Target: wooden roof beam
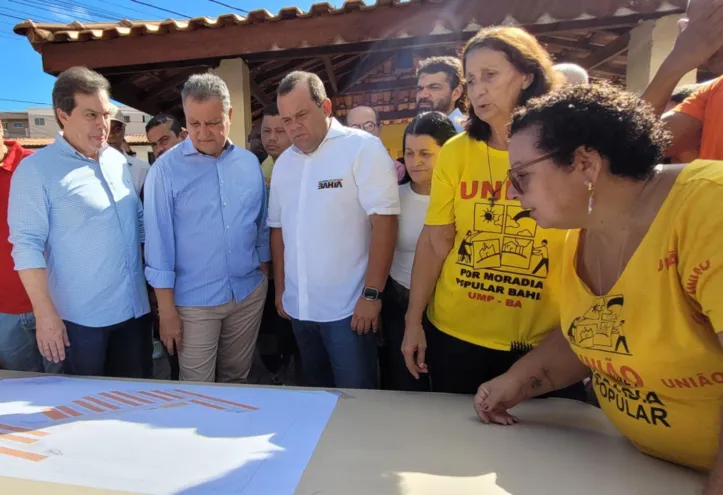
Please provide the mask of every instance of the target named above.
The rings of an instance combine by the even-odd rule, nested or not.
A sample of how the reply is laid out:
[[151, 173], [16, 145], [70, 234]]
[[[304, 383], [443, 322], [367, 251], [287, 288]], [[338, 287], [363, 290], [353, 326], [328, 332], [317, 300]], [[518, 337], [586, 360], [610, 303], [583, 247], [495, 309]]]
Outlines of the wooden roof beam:
[[336, 77], [334, 73], [334, 69], [331, 58], [330, 56], [324, 56], [323, 58], [326, 74], [334, 94], [338, 94], [338, 83]]
[[622, 53], [627, 51], [630, 39], [630, 31], [615, 40], [596, 50], [580, 62], [580, 65], [587, 70], [591, 70], [602, 65]]
[[254, 78], [250, 78], [250, 90], [252, 95], [261, 105], [265, 106], [271, 103], [271, 99], [256, 81]]
[[349, 75], [339, 82], [339, 93], [344, 94], [350, 87], [363, 79], [376, 68], [394, 55], [393, 53], [384, 52], [382, 53], [373, 53], [363, 58], [363, 60], [358, 64], [356, 66]]

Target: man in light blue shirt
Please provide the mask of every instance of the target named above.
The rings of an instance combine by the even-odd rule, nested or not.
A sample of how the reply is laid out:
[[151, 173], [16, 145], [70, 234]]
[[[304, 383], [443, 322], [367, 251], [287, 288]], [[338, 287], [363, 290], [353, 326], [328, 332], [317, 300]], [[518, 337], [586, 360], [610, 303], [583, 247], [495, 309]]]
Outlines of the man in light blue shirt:
[[150, 375], [149, 365], [152, 348], [150, 327], [146, 324], [149, 305], [141, 262], [142, 222], [142, 206], [133, 185], [126, 157], [106, 144], [110, 123], [109, 83], [101, 75], [82, 67], [74, 67], [62, 73], [56, 81], [53, 90], [53, 105], [61, 131], [53, 143], [22, 162], [13, 175], [9, 201], [8, 223], [15, 267], [30, 298], [36, 319], [38, 349], [48, 359], [56, 363], [63, 361], [65, 373], [141, 378]]
[[231, 143], [228, 138], [232, 114], [229, 92], [223, 80], [212, 74], [192, 75], [184, 86], [182, 97], [189, 138], [157, 159], [145, 184], [146, 278], [156, 292], [159, 308], [161, 338], [170, 353], [179, 352], [180, 380], [202, 381], [241, 382], [247, 378], [259, 329], [267, 288], [266, 277], [270, 255], [268, 232], [266, 225], [266, 188], [258, 159], [250, 152]]

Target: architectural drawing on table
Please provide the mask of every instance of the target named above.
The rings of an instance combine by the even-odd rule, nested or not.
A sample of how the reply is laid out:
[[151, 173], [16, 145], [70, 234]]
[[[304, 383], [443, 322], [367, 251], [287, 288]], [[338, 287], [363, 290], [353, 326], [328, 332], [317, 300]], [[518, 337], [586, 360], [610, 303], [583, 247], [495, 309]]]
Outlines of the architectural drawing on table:
[[[257, 407], [182, 389], [176, 389], [169, 391], [160, 390], [123, 392], [119, 391], [101, 392], [97, 394], [85, 396], [80, 399], [74, 400], [69, 404], [43, 410], [42, 414], [57, 424], [70, 420], [95, 419], [102, 415], [129, 412], [140, 410], [167, 409], [190, 406], [195, 406], [233, 413], [257, 411]], [[0, 442], [5, 441], [15, 444], [32, 444], [52, 433], [39, 430], [33, 430], [16, 426], [0, 424]], [[48, 458], [45, 455], [17, 450], [0, 444], [0, 454], [35, 462]]]
[[231, 412], [245, 412], [258, 410], [253, 406], [197, 393], [182, 389], [176, 389], [171, 391], [160, 390], [124, 392], [120, 391], [102, 392], [95, 395], [86, 396], [81, 399], [73, 400], [71, 404], [59, 406], [45, 410], [43, 414], [51, 420], [60, 421], [76, 417], [93, 416], [127, 410], [130, 408], [165, 409], [186, 406], [192, 404], [203, 407]]

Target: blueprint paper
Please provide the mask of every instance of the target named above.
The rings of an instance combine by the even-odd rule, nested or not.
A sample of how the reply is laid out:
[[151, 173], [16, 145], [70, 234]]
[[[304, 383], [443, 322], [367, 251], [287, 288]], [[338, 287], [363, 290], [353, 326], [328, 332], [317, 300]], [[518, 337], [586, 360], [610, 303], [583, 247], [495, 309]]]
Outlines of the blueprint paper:
[[177, 382], [170, 383], [114, 381], [48, 376], [0, 380], [0, 475], [19, 478], [149, 494], [205, 495], [210, 494], [276, 495], [293, 494], [337, 402], [337, 396], [326, 392], [200, 385]]

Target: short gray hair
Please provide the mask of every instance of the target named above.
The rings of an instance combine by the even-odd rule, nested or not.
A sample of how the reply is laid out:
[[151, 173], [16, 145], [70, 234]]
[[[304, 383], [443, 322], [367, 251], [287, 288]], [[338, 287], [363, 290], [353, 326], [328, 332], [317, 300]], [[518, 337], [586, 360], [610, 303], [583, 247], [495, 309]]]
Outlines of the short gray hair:
[[589, 76], [587, 71], [582, 67], [576, 64], [570, 63], [561, 63], [553, 66], [554, 70], [563, 76], [568, 84], [589, 84]]
[[110, 85], [107, 79], [100, 74], [85, 67], [77, 66], [68, 69], [59, 75], [54, 84], [52, 94], [52, 101], [54, 113], [59, 126], [62, 130], [63, 125], [57, 117], [57, 110], [61, 110], [66, 114], [70, 115], [77, 104], [74, 96], [79, 93], [85, 95], [93, 95], [103, 91], [107, 92], [110, 97]]
[[190, 76], [184, 85], [181, 95], [183, 103], [188, 98], [201, 102], [206, 101], [214, 97], [218, 98], [222, 103], [224, 113], [228, 114], [231, 107], [231, 100], [229, 91], [227, 86], [223, 79], [216, 75], [211, 73], [205, 73], [203, 74], [197, 74]]
[[327, 99], [327, 94], [322, 81], [318, 75], [312, 72], [298, 71], [293, 71], [285, 76], [279, 84], [277, 92], [277, 96], [283, 96], [288, 94], [302, 83], [307, 83], [310, 91], [311, 98], [317, 106], [321, 106], [324, 100]]

